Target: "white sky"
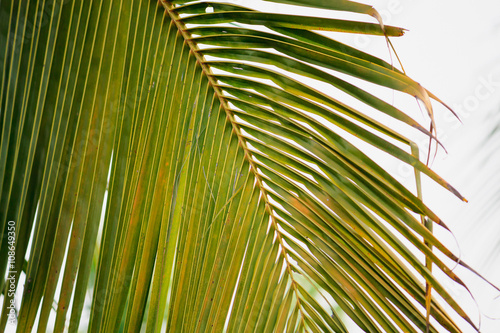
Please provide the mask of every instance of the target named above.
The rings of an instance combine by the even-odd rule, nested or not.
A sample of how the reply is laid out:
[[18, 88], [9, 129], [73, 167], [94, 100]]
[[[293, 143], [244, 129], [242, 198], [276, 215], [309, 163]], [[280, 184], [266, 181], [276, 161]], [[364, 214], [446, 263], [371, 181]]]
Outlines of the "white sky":
[[[448, 155], [441, 149], [431, 165], [436, 172], [461, 192], [470, 202], [464, 203], [431, 181], [424, 182], [424, 200], [451, 228], [460, 246], [461, 258], [496, 285], [500, 287], [500, 207], [498, 198], [500, 190], [500, 162], [499, 143], [488, 146], [483, 145], [487, 134], [500, 120], [500, 2], [492, 0], [481, 0], [475, 1], [453, 0], [375, 0], [371, 1], [357, 0], [374, 6], [382, 16], [385, 24], [399, 26], [409, 30], [403, 37], [391, 39], [408, 75], [420, 83], [460, 114], [463, 124], [456, 120], [444, 107], [436, 105], [435, 115], [440, 140], [446, 147]], [[500, 333], [500, 322], [486, 317], [500, 317], [500, 298], [494, 299], [499, 293], [465, 270], [456, 269], [471, 289], [483, 313], [481, 327], [483, 333]], [[383, 38], [366, 37], [335, 33], [333, 37], [390, 62], [387, 46]], [[468, 309], [472, 319], [477, 322], [477, 307], [466, 291], [452, 283], [445, 283], [445, 287], [459, 299], [461, 305]], [[393, 98], [395, 105], [401, 106], [424, 125], [427, 121], [421, 114], [414, 100], [397, 95], [386, 96], [386, 100]], [[398, 162], [385, 165], [401, 181], [412, 187], [413, 175]], [[455, 239], [447, 233], [441, 233], [437, 230], [441, 239], [452, 249], [457, 249]], [[252, 0], [261, 4], [255, 8], [273, 10], [281, 5]], [[367, 17], [348, 15], [344, 17], [362, 20]], [[236, 1], [243, 5], [250, 5], [248, 1]], [[427, 153], [426, 148], [421, 148], [421, 153]], [[497, 201], [490, 198], [496, 193]], [[325, 15], [319, 10], [316, 15]], [[313, 10], [308, 15], [315, 15]]]
[[[447, 115], [443, 107], [436, 110], [436, 116], [440, 138], [448, 150], [448, 155], [440, 152], [432, 165], [433, 169], [451, 183], [469, 200], [469, 204], [463, 203], [434, 184], [426, 183], [424, 189], [424, 200], [453, 230], [462, 250], [462, 258], [496, 285], [500, 285], [500, 251], [495, 249], [500, 242], [500, 211], [498, 203], [498, 192], [500, 188], [500, 166], [499, 141], [489, 146], [483, 144], [486, 135], [500, 120], [500, 2], [491, 0], [468, 1], [460, 0], [422, 1], [402, 0], [362, 1], [374, 5], [381, 13], [386, 24], [401, 26], [410, 30], [403, 37], [392, 40], [408, 74], [461, 114], [463, 125]], [[498, 293], [477, 278], [466, 278], [484, 314], [494, 317], [500, 317], [500, 299], [494, 300]], [[373, 43], [357, 37], [356, 42], [365, 50], [376, 55], [388, 52], [384, 43]], [[500, 321], [482, 317], [482, 333], [500, 332]], [[464, 302], [475, 314], [475, 305], [463, 290], [449, 286]], [[452, 238], [442, 235], [450, 239], [449, 245], [454, 248]], [[495, 202], [489, 197], [497, 195]], [[396, 173], [401, 169], [395, 166]]]

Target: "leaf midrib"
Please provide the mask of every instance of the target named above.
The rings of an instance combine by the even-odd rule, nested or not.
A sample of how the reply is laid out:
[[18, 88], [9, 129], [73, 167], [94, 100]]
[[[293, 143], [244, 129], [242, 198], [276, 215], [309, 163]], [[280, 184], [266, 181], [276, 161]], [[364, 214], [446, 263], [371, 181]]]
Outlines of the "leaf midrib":
[[160, 4], [164, 7], [166, 12], [174, 23], [195, 57], [197, 62], [200, 66], [204, 75], [208, 78], [209, 84], [218, 98], [234, 131], [238, 139], [239, 145], [244, 152], [244, 158], [248, 161], [252, 173], [253, 173], [265, 204], [265, 208], [271, 219], [272, 227], [276, 233], [276, 237], [280, 245], [282, 255], [286, 264], [286, 270], [291, 280], [291, 286], [294, 291], [298, 308], [301, 314], [301, 321], [304, 317], [303, 309], [300, 303], [300, 299], [293, 273], [281, 234], [278, 229], [276, 219], [273, 214], [272, 205], [269, 201], [267, 192], [263, 184], [252, 157], [251, 153], [246, 145], [246, 141], [239, 128], [229, 107], [221, 89], [202, 54], [200, 54], [200, 50], [185, 27], [178, 14], [174, 12], [172, 5], [169, 1], [160, 0]]

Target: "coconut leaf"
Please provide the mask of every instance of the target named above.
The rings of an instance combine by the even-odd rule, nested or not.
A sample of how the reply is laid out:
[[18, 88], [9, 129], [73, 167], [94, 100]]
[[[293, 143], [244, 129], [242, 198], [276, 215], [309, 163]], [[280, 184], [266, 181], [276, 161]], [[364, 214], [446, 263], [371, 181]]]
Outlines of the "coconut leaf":
[[[0, 244], [0, 276], [9, 276], [2, 286], [3, 301], [0, 330], [10, 321], [11, 284], [24, 289], [17, 318], [17, 332], [48, 331], [207, 332], [348, 332], [342, 316], [346, 315], [365, 332], [437, 332], [443, 329], [455, 333], [474, 323], [436, 277], [436, 270], [463, 286], [461, 279], [449, 267], [449, 262], [465, 265], [432, 234], [432, 224], [447, 227], [422, 201], [419, 176], [426, 175], [464, 201], [459, 192], [419, 160], [418, 151], [405, 130], [435, 139], [432, 104], [441, 101], [393, 65], [321, 34], [318, 30], [376, 35], [385, 38], [402, 35], [405, 29], [383, 25], [373, 7], [349, 1], [274, 1], [291, 5], [365, 14], [367, 21], [352, 21], [327, 15], [319, 17], [259, 11], [235, 4], [200, 1], [0, 1], [1, 112], [0, 175], [0, 221], [4, 235]], [[401, 109], [382, 100], [373, 84], [415, 97], [424, 103], [433, 126], [430, 132]], [[359, 148], [359, 141], [415, 168], [418, 192], [414, 194], [377, 163], [371, 151]], [[401, 124], [397, 129], [365, 112], [361, 104]], [[15, 225], [15, 244], [8, 238], [11, 225]], [[317, 88], [315, 80], [328, 84], [332, 89]], [[370, 83], [358, 86], [346, 77]]]

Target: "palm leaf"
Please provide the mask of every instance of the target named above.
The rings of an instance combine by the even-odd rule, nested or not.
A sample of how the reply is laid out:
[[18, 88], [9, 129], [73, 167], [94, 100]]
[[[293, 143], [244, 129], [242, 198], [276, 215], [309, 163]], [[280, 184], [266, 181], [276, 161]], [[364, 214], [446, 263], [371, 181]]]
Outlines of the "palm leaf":
[[[320, 81], [400, 123], [409, 132], [412, 128], [431, 138], [435, 138], [431, 99], [439, 100], [391, 64], [313, 31], [319, 30], [399, 37], [405, 30], [383, 24], [374, 8], [349, 1], [273, 1], [373, 16], [378, 22], [356, 21], [316, 17], [258, 11], [237, 5], [204, 1], [32, 1], [0, 2], [1, 84], [0, 217], [5, 236], [0, 243], [1, 276], [13, 276], [3, 284], [2, 330], [9, 320], [10, 286], [24, 284], [16, 331], [78, 331], [83, 313], [91, 312], [87, 330], [95, 332], [129, 331], [209, 332], [274, 331], [348, 332], [342, 317], [346, 314], [366, 332], [461, 331], [462, 326], [475, 325], [432, 273], [432, 265], [460, 285], [464, 285], [446, 263], [464, 264], [432, 234], [432, 223], [447, 227], [422, 201], [419, 182], [421, 172], [464, 200], [450, 185], [419, 160], [415, 144], [403, 134], [313, 84]], [[416, 97], [424, 103], [432, 123], [430, 132], [397, 107], [346, 79], [345, 75]], [[413, 194], [354, 143], [353, 137], [414, 167], [419, 191]], [[16, 222], [15, 258], [9, 258], [8, 226]], [[430, 296], [431, 287], [444, 303]], [[457, 314], [464, 322], [455, 322]]]

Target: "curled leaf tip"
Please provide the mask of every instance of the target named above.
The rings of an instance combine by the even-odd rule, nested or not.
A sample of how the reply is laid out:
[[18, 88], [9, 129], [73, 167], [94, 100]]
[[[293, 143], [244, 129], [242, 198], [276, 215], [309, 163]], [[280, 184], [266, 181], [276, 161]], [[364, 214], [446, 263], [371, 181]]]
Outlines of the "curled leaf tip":
[[404, 36], [404, 35], [408, 30], [404, 28], [398, 28], [399, 32], [399, 34], [398, 35], [394, 35], [394, 37], [399, 37]]
[[437, 222], [436, 220], [435, 222], [446, 230], [451, 232], [451, 231], [448, 226], [444, 223], [444, 221], [438, 218]]

